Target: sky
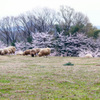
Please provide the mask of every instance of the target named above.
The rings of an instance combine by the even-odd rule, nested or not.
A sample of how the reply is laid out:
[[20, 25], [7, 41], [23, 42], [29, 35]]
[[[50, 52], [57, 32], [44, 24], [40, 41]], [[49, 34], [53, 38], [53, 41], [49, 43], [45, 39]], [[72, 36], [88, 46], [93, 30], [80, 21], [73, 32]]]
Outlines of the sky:
[[0, 0], [0, 19], [4, 18], [2, 17], [11, 16], [17, 16], [23, 13], [26, 13], [27, 11], [31, 11], [36, 8], [40, 8], [43, 7], [41, 8], [45, 7], [50, 8], [55, 10], [59, 9], [61, 5], [64, 5], [69, 6], [74, 9], [76, 10], [74, 11], [79, 11], [83, 13], [84, 15], [88, 16], [89, 19], [91, 23], [95, 26], [100, 26], [100, 0]]

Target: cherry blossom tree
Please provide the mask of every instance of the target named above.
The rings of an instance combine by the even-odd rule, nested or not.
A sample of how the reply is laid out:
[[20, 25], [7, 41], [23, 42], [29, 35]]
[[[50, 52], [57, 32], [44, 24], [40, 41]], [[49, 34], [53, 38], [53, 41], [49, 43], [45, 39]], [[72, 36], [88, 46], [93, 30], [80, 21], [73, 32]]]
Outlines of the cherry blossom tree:
[[60, 33], [53, 34], [45, 33], [32, 33], [32, 43], [27, 42], [25, 43], [23, 42], [15, 43], [17, 50], [24, 50], [32, 48], [44, 48], [48, 47], [52, 49], [52, 54], [50, 55], [59, 56], [79, 56], [81, 57], [88, 53], [89, 53], [93, 55], [93, 57], [99, 57], [100, 55], [100, 41], [99, 37], [97, 40], [92, 39], [94, 38], [89, 38], [83, 33], [76, 33], [72, 35], [73, 34], [68, 35], [64, 35], [64, 33], [62, 32]]
[[24, 50], [32, 48], [31, 44], [27, 42], [26, 43], [22, 41], [20, 42], [16, 42], [15, 45], [17, 51], [24, 51]]
[[53, 35], [48, 33], [32, 33], [32, 39], [33, 37], [32, 46], [34, 48], [41, 48], [52, 47], [53, 37]]
[[59, 34], [58, 32], [57, 36], [53, 42], [53, 47], [55, 47], [56, 51], [58, 56], [62, 55], [65, 56], [77, 56], [82, 52], [84, 51], [89, 52], [93, 52], [94, 53], [93, 56], [97, 56], [95, 55], [99, 54], [100, 47], [99, 46], [100, 41], [98, 40], [98, 44], [93, 38], [88, 38], [85, 34], [81, 33], [76, 33], [72, 35], [71, 33], [68, 37], [68, 34], [67, 36], [63, 35], [63, 31], [62, 33]]

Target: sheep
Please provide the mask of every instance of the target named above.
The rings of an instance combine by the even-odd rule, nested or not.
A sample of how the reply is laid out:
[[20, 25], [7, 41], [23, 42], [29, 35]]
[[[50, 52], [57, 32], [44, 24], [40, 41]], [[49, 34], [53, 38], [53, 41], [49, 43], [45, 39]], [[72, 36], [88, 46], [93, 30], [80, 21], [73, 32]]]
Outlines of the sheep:
[[36, 56], [37, 52], [36, 49], [32, 49], [31, 51], [30, 49], [30, 54], [32, 57]]
[[37, 56], [37, 55], [40, 51], [40, 48], [33, 48], [30, 52], [30, 53], [32, 57]]
[[35, 48], [37, 54], [38, 53], [40, 52], [40, 48]]
[[3, 49], [0, 49], [0, 55], [1, 53]]
[[23, 51], [19, 51], [15, 54], [18, 55], [23, 55]]
[[2, 49], [4, 50], [4, 54], [9, 54], [9, 49], [7, 48]]
[[14, 53], [15, 55], [16, 48], [13, 46], [9, 46], [8, 49], [10, 53]]
[[4, 55], [4, 50], [2, 49], [0, 49], [0, 55]]
[[31, 49], [27, 49], [29, 50], [25, 50], [23, 53], [23, 55], [30, 55], [30, 53]]
[[8, 54], [12, 54], [13, 53], [12, 49], [8, 48]]
[[8, 48], [3, 48], [5, 49], [0, 49], [0, 55], [4, 55], [9, 54]]
[[93, 57], [91, 53], [90, 55], [89, 53], [85, 55], [86, 58], [90, 58]]
[[0, 54], [3, 55], [15, 53], [16, 48], [14, 46], [10, 46], [3, 49], [0, 49]]
[[3, 49], [0, 49], [0, 55], [4, 55], [4, 53]]
[[7, 54], [7, 53], [6, 49], [0, 49], [0, 55], [4, 55]]
[[44, 56], [46, 56], [50, 54], [51, 53], [51, 49], [49, 48], [43, 48], [39, 50], [41, 51], [38, 53], [38, 55], [39, 57]]

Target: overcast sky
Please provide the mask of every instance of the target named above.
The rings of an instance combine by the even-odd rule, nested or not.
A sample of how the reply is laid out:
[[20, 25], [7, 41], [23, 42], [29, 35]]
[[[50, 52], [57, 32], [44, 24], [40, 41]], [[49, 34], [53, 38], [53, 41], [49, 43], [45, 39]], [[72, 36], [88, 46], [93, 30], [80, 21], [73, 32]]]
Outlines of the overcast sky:
[[0, 0], [0, 19], [7, 16], [16, 16], [22, 13], [25, 13], [26, 11], [30, 11], [37, 7], [39, 8], [40, 7], [46, 7], [56, 9], [58, 9], [60, 5], [64, 5], [71, 6], [69, 7], [76, 9], [74, 10], [79, 11], [83, 13], [88, 16], [88, 19], [89, 17], [91, 23], [95, 26], [100, 26], [100, 0]]

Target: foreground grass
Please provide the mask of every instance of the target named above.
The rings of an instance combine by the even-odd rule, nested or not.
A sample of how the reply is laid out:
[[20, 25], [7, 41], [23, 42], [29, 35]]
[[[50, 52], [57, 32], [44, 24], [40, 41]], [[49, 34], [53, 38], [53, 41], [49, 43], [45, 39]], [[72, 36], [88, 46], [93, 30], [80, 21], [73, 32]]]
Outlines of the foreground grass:
[[[35, 57], [33, 58], [29, 56], [0, 56], [0, 100], [100, 100], [100, 58], [87, 58], [67, 57], [47, 57], [49, 58], [41, 57]], [[66, 63], [70, 62], [75, 65], [73, 66], [62, 66]]]

